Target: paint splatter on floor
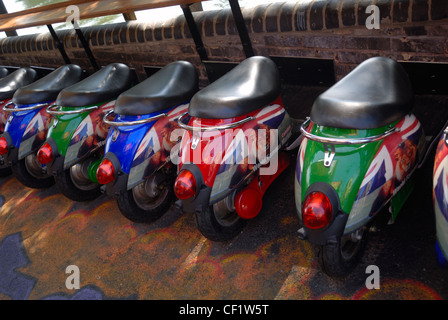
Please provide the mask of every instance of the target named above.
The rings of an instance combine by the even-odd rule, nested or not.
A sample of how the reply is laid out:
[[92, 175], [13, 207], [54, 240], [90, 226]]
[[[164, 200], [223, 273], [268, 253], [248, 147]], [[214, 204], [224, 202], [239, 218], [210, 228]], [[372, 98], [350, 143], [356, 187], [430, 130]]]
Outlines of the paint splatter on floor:
[[[184, 214], [174, 207], [159, 220], [149, 225], [132, 223], [121, 215], [114, 200], [104, 196], [87, 203], [75, 203], [62, 196], [55, 187], [45, 190], [34, 190], [23, 187], [13, 176], [0, 181], [1, 206], [0, 213], [0, 299], [157, 299], [166, 300], [189, 299], [263, 299], [268, 300], [347, 299], [446, 299], [448, 295], [446, 280], [432, 281], [415, 271], [407, 272], [385, 271], [380, 290], [368, 290], [365, 286], [365, 264], [361, 264], [348, 279], [342, 281], [329, 278], [319, 270], [314, 249], [309, 243], [299, 240], [296, 234], [298, 220], [291, 204], [286, 200], [291, 198], [291, 189], [279, 187], [287, 184], [280, 184], [270, 193], [259, 217], [250, 222], [245, 230], [232, 241], [224, 243], [213, 243], [202, 236], [197, 230], [193, 216]], [[68, 276], [65, 272], [68, 265], [76, 265], [80, 271], [80, 290], [69, 290], [65, 284]], [[384, 244], [376, 251], [372, 249], [366, 255], [366, 263], [382, 263], [381, 252], [387, 250]]]

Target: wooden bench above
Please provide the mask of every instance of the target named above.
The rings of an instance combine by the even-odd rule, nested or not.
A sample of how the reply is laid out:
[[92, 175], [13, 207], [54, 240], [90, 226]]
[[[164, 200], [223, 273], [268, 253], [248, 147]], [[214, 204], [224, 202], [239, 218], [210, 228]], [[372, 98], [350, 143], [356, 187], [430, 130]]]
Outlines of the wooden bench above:
[[17, 12], [5, 14], [0, 14], [0, 31], [9, 31], [24, 28], [48, 25], [65, 22], [72, 13], [66, 13], [66, 8], [71, 5], [78, 6], [80, 14], [80, 19], [85, 19], [117, 14], [124, 14], [142, 10], [159, 8], [177, 5], [186, 5], [204, 1], [206, 0], [99, 0], [95, 1], [87, 0], [71, 0], [45, 6], [38, 7]]

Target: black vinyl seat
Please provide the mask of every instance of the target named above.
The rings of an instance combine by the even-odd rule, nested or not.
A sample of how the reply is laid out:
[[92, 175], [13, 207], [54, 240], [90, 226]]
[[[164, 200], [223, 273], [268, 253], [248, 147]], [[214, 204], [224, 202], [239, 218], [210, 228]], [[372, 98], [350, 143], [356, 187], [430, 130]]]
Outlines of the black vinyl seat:
[[319, 96], [313, 104], [310, 116], [311, 120], [317, 124], [330, 127], [350, 129], [370, 129], [382, 127], [399, 120], [411, 111], [413, 107], [413, 93], [411, 84], [405, 69], [397, 62], [389, 58], [381, 57], [373, 57], [363, 62], [346, 76]]
[[198, 91], [198, 75], [195, 68], [190, 62], [184, 61], [178, 61], [169, 64], [139, 84], [121, 94], [116, 101], [114, 108], [115, 113], [123, 115], [142, 115], [160, 111], [180, 104], [189, 101], [194, 94]]
[[26, 68], [21, 68], [13, 72], [2, 79], [0, 79], [0, 100], [11, 99], [16, 91], [20, 88], [33, 82], [38, 79], [38, 74], [35, 70], [31, 68], [25, 67]]
[[131, 87], [133, 78], [130, 68], [124, 64], [120, 63], [114, 63], [104, 67], [90, 76], [81, 81], [62, 90], [57, 97], [56, 101], [56, 105], [70, 107], [80, 107], [105, 102], [116, 98], [123, 92]]
[[71, 64], [60, 67], [44, 77], [26, 86], [19, 88], [15, 93], [12, 101], [16, 104], [29, 104], [54, 101], [61, 90], [78, 82], [82, 79], [83, 72], [80, 66]]
[[194, 117], [211, 119], [232, 118], [254, 111], [271, 103], [279, 96], [281, 88], [279, 72], [274, 62], [270, 58], [259, 56], [255, 56], [246, 59], [226, 74], [208, 86], [196, 93], [191, 100], [189, 108], [189, 114]]
[[8, 69], [4, 67], [0, 67], [0, 79], [5, 77], [10, 73]]

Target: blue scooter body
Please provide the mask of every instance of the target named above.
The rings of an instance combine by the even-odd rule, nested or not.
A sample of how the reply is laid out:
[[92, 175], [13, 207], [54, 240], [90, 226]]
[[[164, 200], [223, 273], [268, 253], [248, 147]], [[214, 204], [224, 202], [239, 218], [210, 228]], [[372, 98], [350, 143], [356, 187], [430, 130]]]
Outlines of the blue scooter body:
[[187, 113], [189, 103], [192, 97], [198, 90], [198, 75], [196, 69], [189, 61], [177, 61], [169, 64], [134, 87], [123, 93], [117, 99], [113, 111], [106, 113], [103, 122], [111, 126], [106, 140], [104, 157], [96, 171], [96, 179], [102, 185], [102, 191], [116, 198], [117, 204], [122, 214], [131, 221], [142, 223], [153, 222], [164, 214], [170, 207], [175, 198], [172, 185], [176, 174], [176, 163], [171, 160], [178, 157], [179, 142], [185, 131], [179, 127], [177, 120], [180, 116]]
[[[109, 159], [114, 165], [117, 175], [115, 183], [107, 185], [106, 190], [108, 194], [117, 196], [121, 193], [131, 189], [135, 186], [143, 181], [143, 179], [171, 160], [170, 154], [172, 150], [170, 146], [174, 146], [184, 131], [178, 127], [176, 120], [182, 113], [186, 112], [188, 108], [188, 104], [181, 104], [181, 105], [158, 112], [138, 116], [120, 115], [116, 115], [114, 122], [132, 122], [156, 117], [162, 114], [166, 114], [167, 116], [142, 124], [126, 126], [112, 126], [107, 137], [105, 147], [105, 159]], [[180, 131], [172, 132], [176, 129]], [[171, 141], [171, 137], [176, 141]]]
[[[5, 131], [4, 136], [7, 132], [11, 140], [11, 146], [19, 151], [16, 160], [9, 156], [9, 162], [14, 162], [22, 159], [31, 153], [37, 150], [45, 140], [47, 130], [52, 119], [50, 115], [46, 113], [45, 108], [39, 108], [34, 110], [14, 112], [14, 116], [10, 115], [5, 126]], [[37, 102], [36, 104], [24, 105], [19, 106], [19, 108], [27, 108], [43, 104]], [[42, 105], [49, 105], [53, 102], [46, 102]]]

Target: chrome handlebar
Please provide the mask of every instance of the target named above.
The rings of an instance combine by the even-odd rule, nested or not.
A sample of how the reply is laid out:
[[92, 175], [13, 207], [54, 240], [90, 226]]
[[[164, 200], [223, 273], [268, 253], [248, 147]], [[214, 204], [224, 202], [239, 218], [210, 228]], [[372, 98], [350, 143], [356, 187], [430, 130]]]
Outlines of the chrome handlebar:
[[338, 145], [345, 144], [352, 145], [369, 143], [385, 139], [385, 138], [394, 133], [400, 131], [400, 129], [396, 127], [393, 127], [381, 134], [373, 136], [361, 138], [339, 138], [323, 137], [312, 134], [307, 131], [306, 130], [308, 126], [311, 121], [309, 117], [307, 117], [300, 127], [300, 131], [304, 137], [310, 139], [310, 140], [328, 144], [333, 144]]
[[62, 107], [57, 105], [51, 105], [53, 106], [49, 106], [46, 110], [50, 115], [64, 115], [77, 114], [86, 112], [98, 109], [100, 107], [98, 106], [93, 106], [85, 108], [81, 108], [73, 110], [68, 110], [64, 111], [60, 110], [53, 110], [56, 108]]
[[1, 108], [6, 112], [16, 112], [29, 111], [45, 107], [46, 106], [48, 106], [48, 103], [38, 104], [33, 106], [21, 108], [10, 108], [7, 106], [14, 105], [16, 104], [12, 102], [11, 102], [7, 104]]
[[184, 112], [177, 120], [177, 121], [180, 127], [186, 130], [191, 131], [206, 131], [223, 130], [237, 127], [243, 124], [256, 119], [256, 118], [251, 116], [239, 121], [223, 125], [218, 126], [202, 127], [196, 127], [190, 126], [186, 124], [182, 121], [184, 118], [188, 113], [189, 112]]
[[167, 115], [166, 113], [162, 113], [158, 115], [148, 118], [139, 120], [129, 121], [119, 121], [121, 122], [115, 121], [111, 121], [107, 119], [110, 116], [115, 112], [111, 110], [104, 115], [103, 121], [107, 124], [111, 126], [129, 126], [143, 124], [148, 123], [163, 117], [166, 117]]

